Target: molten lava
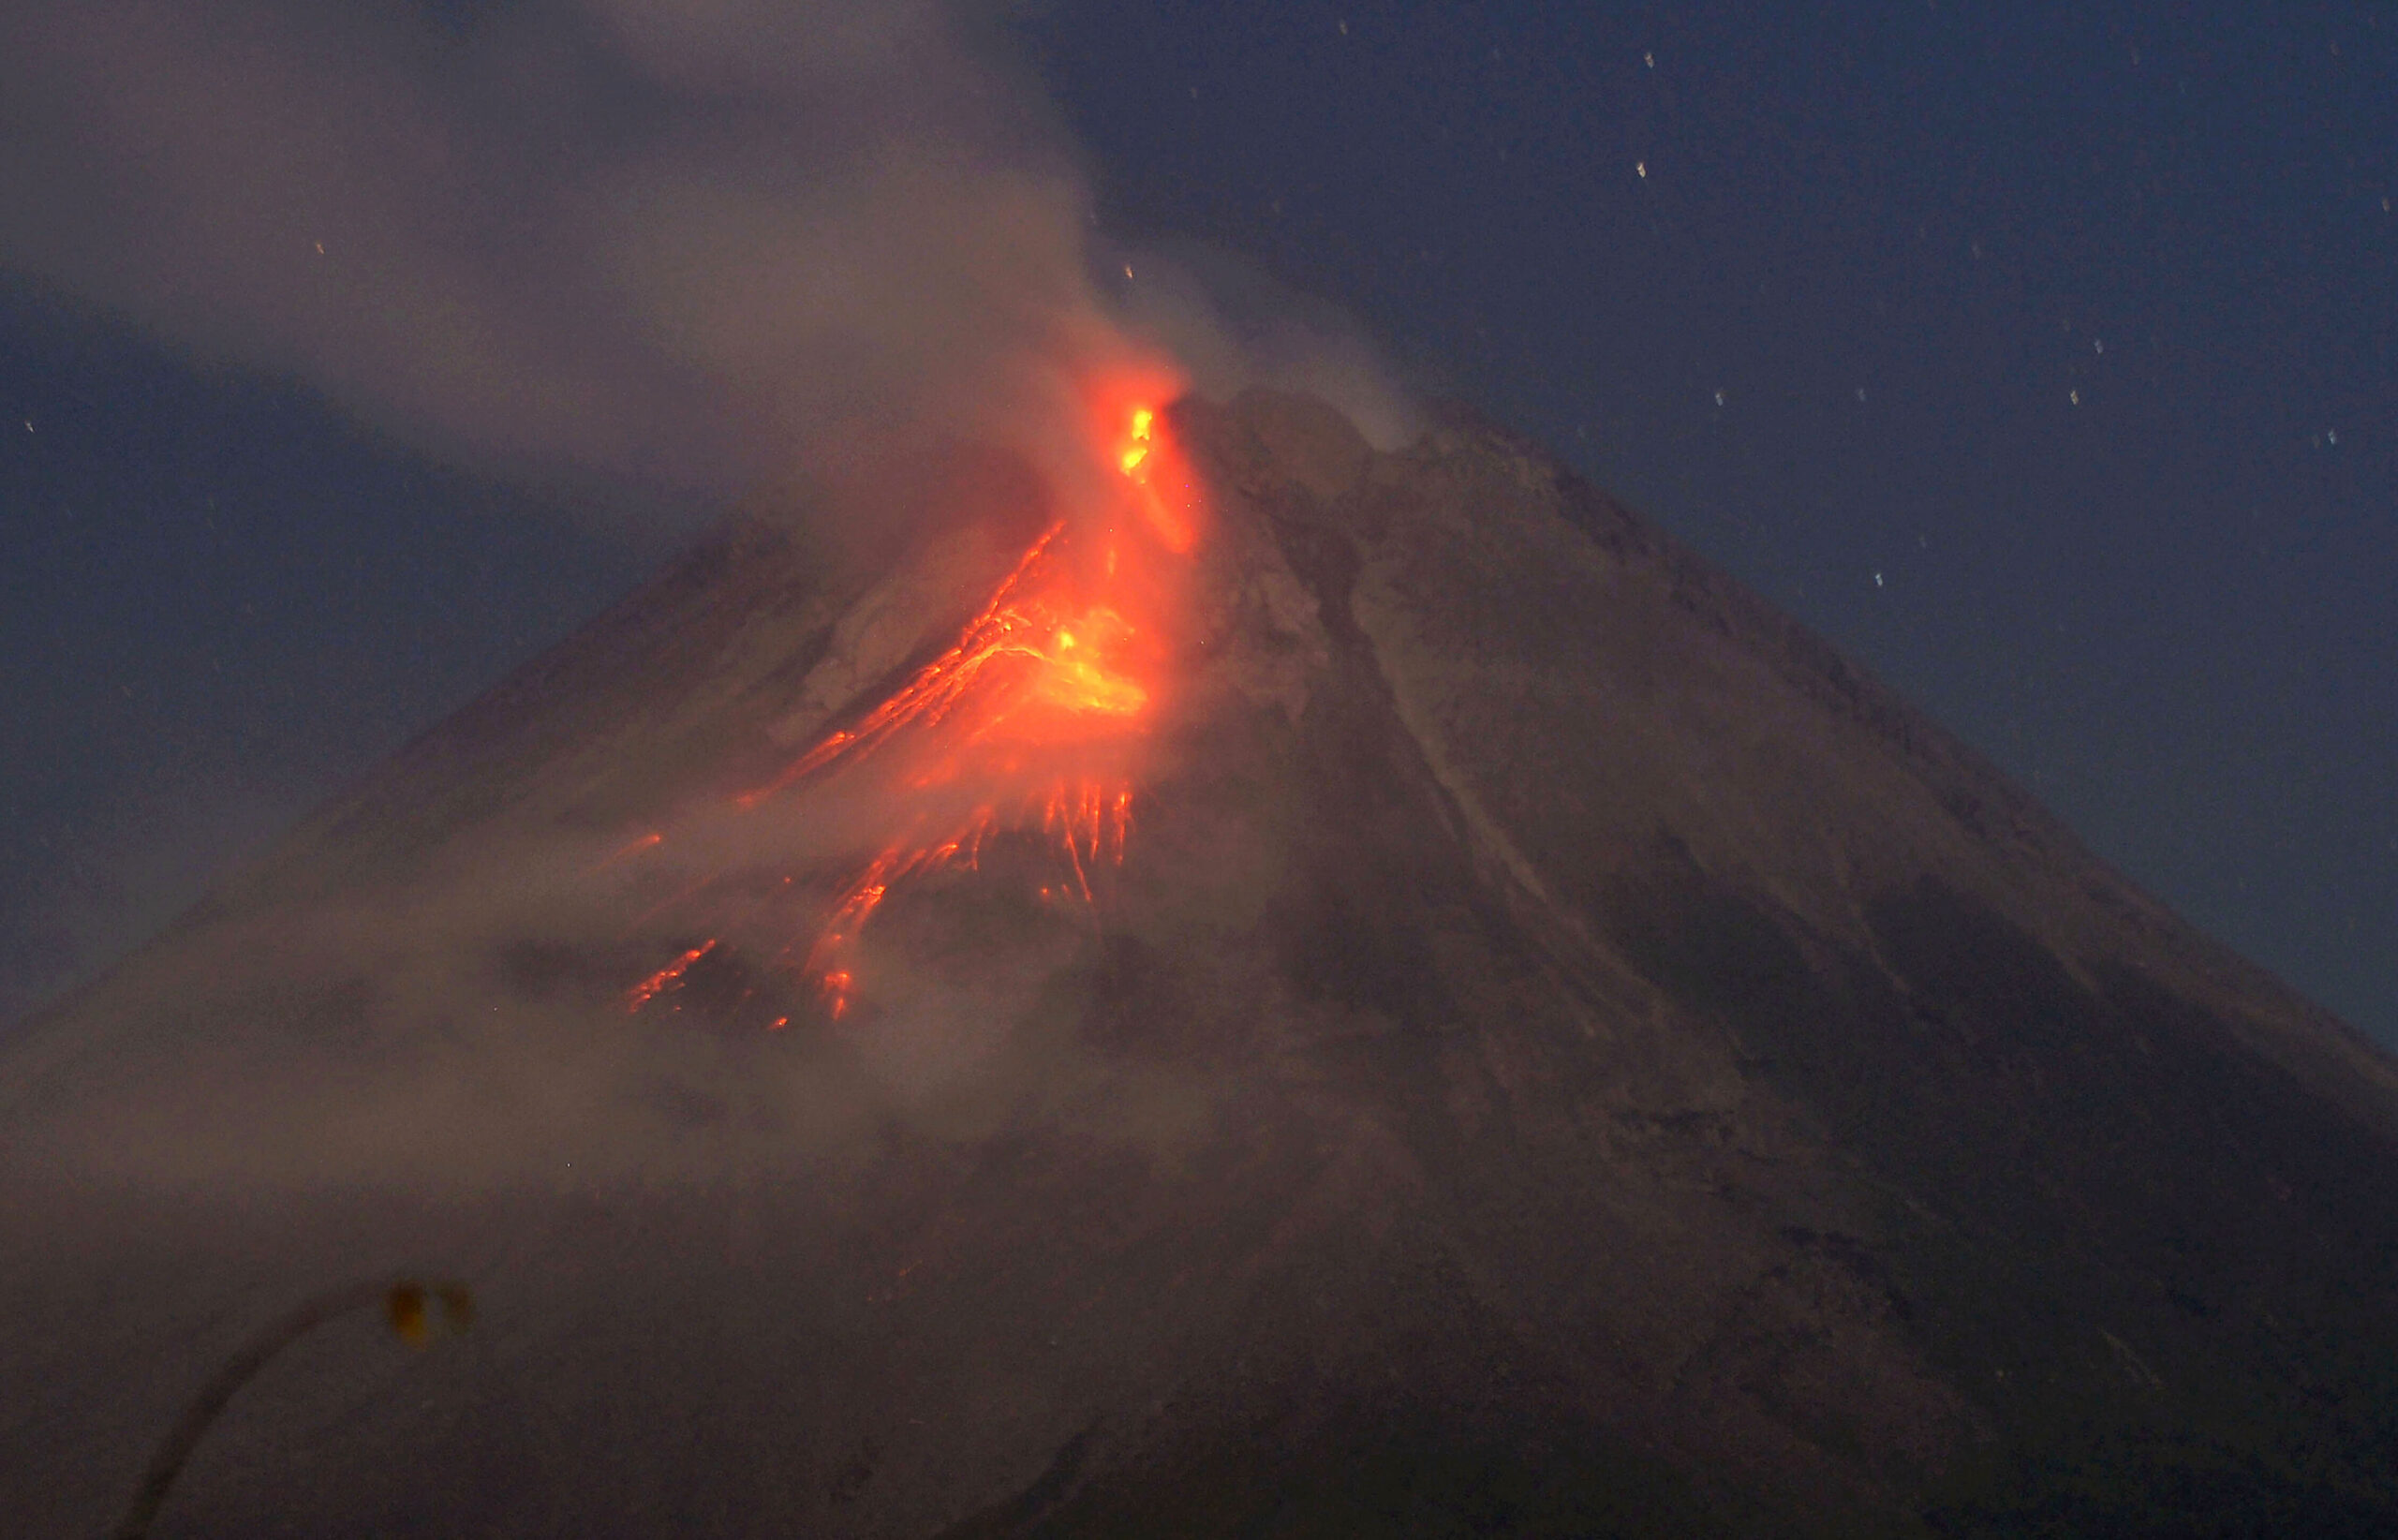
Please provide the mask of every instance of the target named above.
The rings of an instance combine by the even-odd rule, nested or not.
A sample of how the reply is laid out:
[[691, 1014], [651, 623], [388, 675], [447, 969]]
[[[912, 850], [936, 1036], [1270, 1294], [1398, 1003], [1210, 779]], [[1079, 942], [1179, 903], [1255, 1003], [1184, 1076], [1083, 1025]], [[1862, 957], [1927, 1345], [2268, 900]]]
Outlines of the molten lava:
[[660, 995], [679, 988], [691, 967], [715, 951], [719, 943], [713, 938], [682, 954], [672, 963], [637, 984], [628, 994], [628, 1011], [636, 1012]]
[[[1094, 874], [1123, 860], [1134, 804], [1132, 749], [1147, 729], [1162, 665], [1160, 559], [1187, 553], [1197, 533], [1188, 511], [1176, 510], [1153, 474], [1161, 460], [1156, 412], [1145, 406], [1132, 407], [1115, 459], [1125, 519], [1058, 521], [1039, 536], [949, 647], [854, 723], [827, 734], [767, 783], [735, 799], [751, 810], [807, 780], [854, 775], [872, 761], [899, 827], [844, 885], [798, 967], [836, 1019], [847, 1013], [858, 984], [854, 950], [864, 927], [896, 887], [954, 866], [977, 870], [986, 844], [1006, 834], [1035, 837], [1058, 863], [1059, 880], [1041, 886], [1042, 897], [1095, 905]], [[717, 943], [711, 940], [635, 986], [627, 999], [635, 1012], [670, 988]], [[805, 932], [777, 954], [778, 964], [799, 955]], [[658, 843], [646, 836], [625, 854]]]
[[1078, 734], [1093, 718], [1102, 722], [1136, 716], [1148, 702], [1148, 691], [1125, 671], [1125, 656], [1135, 629], [1111, 604], [1078, 600], [1058, 548], [1067, 526], [1059, 522], [1042, 534], [955, 644], [851, 729], [833, 733], [768, 784], [737, 799], [749, 807], [814, 772], [866, 754], [904, 731], [934, 731], [961, 717], [955, 748], [1004, 742], [1052, 743]]
[[1151, 532], [1172, 554], [1186, 555], [1195, 542], [1196, 530], [1190, 519], [1168, 504], [1164, 489], [1155, 484], [1151, 476], [1155, 417], [1154, 410], [1142, 406], [1132, 410], [1127, 438], [1118, 452], [1118, 466], [1135, 487], [1134, 503]]

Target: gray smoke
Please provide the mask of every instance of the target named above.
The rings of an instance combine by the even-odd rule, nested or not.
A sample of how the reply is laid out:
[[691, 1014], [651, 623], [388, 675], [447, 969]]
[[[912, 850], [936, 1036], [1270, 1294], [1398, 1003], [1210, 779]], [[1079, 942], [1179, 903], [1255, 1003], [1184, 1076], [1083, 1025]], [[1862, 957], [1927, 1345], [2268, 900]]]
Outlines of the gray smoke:
[[[788, 487], [848, 535], [880, 534], [923, 516], [927, 438], [998, 444], [1059, 483], [1088, 455], [1085, 377], [1160, 348], [1205, 392], [1223, 397], [1254, 381], [1313, 390], [1346, 407], [1380, 443], [1404, 437], [1408, 414], [1349, 322], [1215, 253], [1103, 248], [1076, 148], [1011, 41], [996, 0], [22, 0], [0, 8], [0, 265], [128, 317], [200, 356], [303, 378], [353, 414], [440, 457], [563, 490], [605, 508], [699, 507]], [[166, 817], [67, 902], [46, 889], [40, 934], [0, 945], [0, 1019], [144, 932], [202, 884], [212, 845]], [[249, 778], [220, 796], [262, 827]], [[160, 852], [186, 845], [196, 851], [171, 883]]]
[[1151, 254], [1137, 286], [1114, 282], [1123, 254], [1093, 259], [1088, 194], [1069, 136], [1008, 41], [999, 7], [924, 0], [27, 0], [0, 19], [0, 262], [120, 311], [208, 356], [299, 376], [365, 419], [443, 455], [511, 475], [566, 481], [603, 498], [627, 489], [726, 495], [844, 473], [925, 430], [1039, 450], [1075, 406], [1074, 379], [1123, 354], [1129, 334], [1167, 345], [1216, 392], [1256, 380], [1326, 390], [1383, 439], [1403, 433], [1405, 412], [1355, 329], [1298, 301], [1255, 315], [1268, 284], [1205, 253]]
[[369, 420], [449, 455], [511, 472], [726, 492], [785, 477], [825, 444], [852, 442], [858, 424], [937, 419], [968, 433], [991, 431], [985, 402], [1022, 402], [1108, 336], [1085, 281], [1086, 197], [1071, 149], [1041, 96], [1013, 66], [991, 18], [924, 0], [534, 0], [459, 14], [387, 0], [333, 6], [281, 0], [34, 0], [0, 17], [0, 261], [134, 317], [204, 354], [301, 376]]

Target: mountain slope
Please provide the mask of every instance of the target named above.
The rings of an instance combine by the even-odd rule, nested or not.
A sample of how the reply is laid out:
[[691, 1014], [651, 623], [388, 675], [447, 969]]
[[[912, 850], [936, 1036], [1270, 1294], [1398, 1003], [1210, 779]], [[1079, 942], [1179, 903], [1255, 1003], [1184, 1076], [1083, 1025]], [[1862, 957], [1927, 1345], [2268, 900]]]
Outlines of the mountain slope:
[[[0, 1357], [10, 1503], [60, 1533], [104, 1523], [178, 1401], [245, 1329], [318, 1284], [401, 1267], [466, 1274], [485, 1304], [471, 1340], [411, 1357], [351, 1326], [296, 1346], [238, 1400], [184, 1479], [162, 1533], [2381, 1533], [2398, 1518], [2398, 1074], [2385, 1057], [2133, 891], [2006, 780], [1816, 641], [1527, 445], [1459, 414], [1387, 456], [1314, 403], [1261, 395], [1167, 414], [1208, 505], [1123, 854], [1085, 904], [1049, 897], [1053, 862], [1028, 837], [894, 890], [857, 943], [857, 1007], [828, 1011], [761, 919], [833, 903], [873, 801], [812, 780], [769, 822], [710, 813], [899, 689], [958, 635], [1050, 514], [1036, 483], [976, 466], [979, 502], [906, 552], [824, 553], [762, 524], [736, 530], [412, 749], [166, 940], [0, 1058], [8, 1230], [39, 1238], [0, 1264], [0, 1301], [28, 1330]], [[681, 866], [624, 855], [669, 828]]]

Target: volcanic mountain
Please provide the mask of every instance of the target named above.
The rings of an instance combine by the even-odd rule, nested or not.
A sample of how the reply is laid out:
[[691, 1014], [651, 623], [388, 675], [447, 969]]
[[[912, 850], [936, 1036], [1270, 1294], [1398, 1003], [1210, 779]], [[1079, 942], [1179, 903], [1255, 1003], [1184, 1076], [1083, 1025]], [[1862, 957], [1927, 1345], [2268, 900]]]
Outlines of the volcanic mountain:
[[2019, 790], [1836, 653], [1532, 447], [1460, 412], [1384, 453], [1324, 405], [1256, 392], [1223, 407], [1189, 399], [1127, 427], [1121, 521], [1075, 521], [1042, 477], [999, 457], [960, 464], [941, 520], [878, 546], [827, 544], [806, 521], [748, 520], [415, 745], [129, 964], [0, 1049], [0, 1510], [22, 1535], [100, 1533], [191, 1395], [260, 1325], [324, 1289], [406, 1274], [468, 1282], [473, 1327], [414, 1352], [359, 1313], [293, 1341], [229, 1400], [165, 1503], [157, 1534], [970, 1535], [2398, 1534], [2398, 1065], [2113, 874]]

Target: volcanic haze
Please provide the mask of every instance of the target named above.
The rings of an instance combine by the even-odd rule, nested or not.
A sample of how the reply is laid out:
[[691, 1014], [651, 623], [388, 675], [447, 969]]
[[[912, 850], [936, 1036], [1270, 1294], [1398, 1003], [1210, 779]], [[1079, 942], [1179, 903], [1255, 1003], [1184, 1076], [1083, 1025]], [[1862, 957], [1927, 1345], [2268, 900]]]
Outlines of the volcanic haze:
[[1162, 609], [1135, 608], [1144, 687], [1097, 694], [1139, 729], [1109, 768], [1130, 823], [1082, 851], [1028, 812], [877, 895], [831, 995], [817, 936], [895, 829], [971, 825], [936, 754], [815, 755], [980, 634], [1051, 667], [1064, 614], [977, 632], [1057, 510], [1037, 474], [999, 457], [960, 466], [955, 513], [908, 550], [824, 549], [800, 522], [746, 521], [415, 746], [118, 971], [10, 1041], [0, 1057], [1, 1507], [22, 1534], [97, 1533], [186, 1398], [247, 1334], [318, 1289], [403, 1273], [467, 1279], [481, 1309], [466, 1338], [412, 1352], [356, 1321], [298, 1341], [235, 1399], [171, 1494], [156, 1533], [925, 1536], [1428, 1534], [2393, 1534], [2398, 1518], [2398, 1065], [2107, 870], [2021, 792], [1813, 638], [1532, 447], [1458, 411], [1387, 454], [1312, 400], [1256, 392], [1163, 411], [1157, 429], [1205, 512]]

